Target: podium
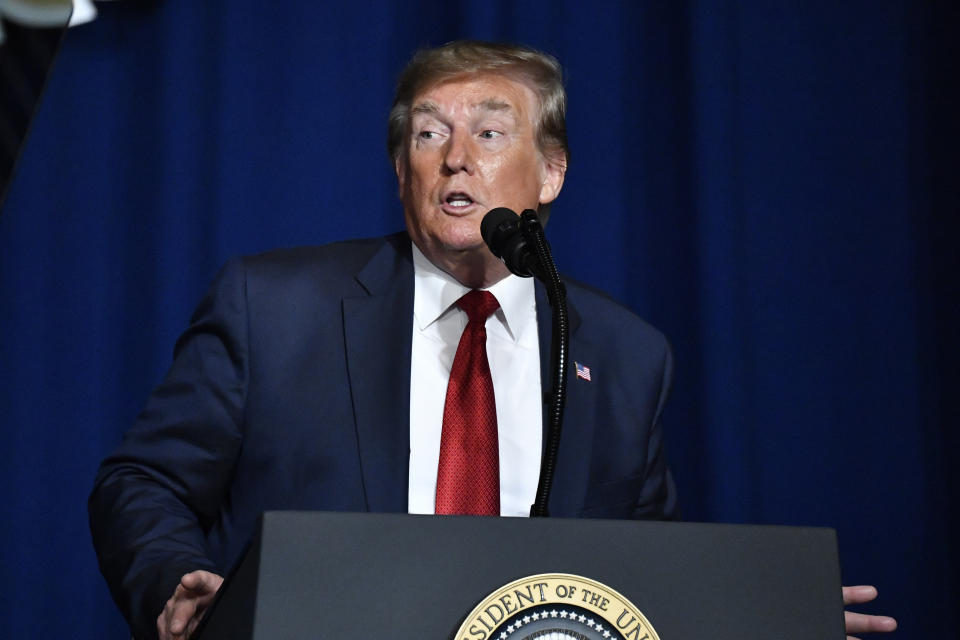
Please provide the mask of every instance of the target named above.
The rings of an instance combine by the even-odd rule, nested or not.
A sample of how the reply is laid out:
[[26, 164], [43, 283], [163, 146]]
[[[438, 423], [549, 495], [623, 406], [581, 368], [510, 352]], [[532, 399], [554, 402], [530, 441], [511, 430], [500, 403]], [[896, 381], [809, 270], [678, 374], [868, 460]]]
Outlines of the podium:
[[[224, 584], [198, 632], [200, 640], [238, 639], [371, 638], [450, 640], [473, 609], [494, 591], [522, 577], [540, 574], [570, 574], [587, 578], [615, 590], [639, 609], [662, 640], [744, 640], [776, 637], [780, 640], [841, 640], [845, 639], [836, 535], [832, 529], [687, 523], [310, 512], [266, 512], [248, 550]], [[481, 620], [471, 631], [454, 639], [485, 640], [509, 636]], [[607, 623], [594, 637], [642, 639], [641, 632]], [[550, 638], [546, 632], [517, 633], [509, 638]], [[582, 591], [569, 594], [571, 605], [589, 602]], [[555, 637], [590, 638], [594, 631]]]

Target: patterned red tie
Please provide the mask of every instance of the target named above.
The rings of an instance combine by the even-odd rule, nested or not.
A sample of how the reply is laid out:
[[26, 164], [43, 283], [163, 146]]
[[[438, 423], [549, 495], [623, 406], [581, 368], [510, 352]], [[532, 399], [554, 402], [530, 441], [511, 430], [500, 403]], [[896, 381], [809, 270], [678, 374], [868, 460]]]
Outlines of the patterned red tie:
[[500, 307], [495, 297], [487, 291], [472, 290], [458, 300], [456, 304], [468, 314], [468, 323], [460, 339], [450, 374], [444, 410], [439, 462], [435, 513], [443, 514], [500, 515], [499, 485], [499, 454], [496, 411], [492, 381], [486, 350], [485, 320]]

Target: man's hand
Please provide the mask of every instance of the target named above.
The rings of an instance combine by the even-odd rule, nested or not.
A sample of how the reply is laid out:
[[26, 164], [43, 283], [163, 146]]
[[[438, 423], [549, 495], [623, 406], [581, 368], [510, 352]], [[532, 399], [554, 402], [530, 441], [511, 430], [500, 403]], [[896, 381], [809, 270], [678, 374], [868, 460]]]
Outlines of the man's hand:
[[198, 569], [183, 576], [173, 595], [167, 602], [157, 621], [157, 627], [160, 640], [186, 640], [194, 631], [224, 580], [220, 575]]
[[[888, 632], [894, 631], [897, 627], [896, 619], [886, 616], [868, 615], [845, 611], [845, 618], [846, 630], [848, 634], [855, 633]], [[852, 586], [842, 588], [843, 599], [844, 605], [861, 604], [874, 600], [879, 594], [874, 586]], [[848, 635], [847, 640], [860, 640], [854, 636]]]

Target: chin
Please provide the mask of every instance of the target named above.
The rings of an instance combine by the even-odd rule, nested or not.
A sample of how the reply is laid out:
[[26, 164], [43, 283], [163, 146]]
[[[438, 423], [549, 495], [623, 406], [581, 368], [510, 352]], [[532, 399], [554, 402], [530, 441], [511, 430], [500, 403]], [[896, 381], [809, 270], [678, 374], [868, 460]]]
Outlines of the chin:
[[469, 222], [465, 220], [458, 224], [451, 225], [447, 228], [442, 230], [437, 239], [439, 245], [448, 250], [457, 251], [467, 251], [486, 246], [480, 233], [479, 224], [473, 220]]
[[462, 236], [442, 238], [440, 244], [444, 249], [450, 251], [467, 252], [480, 249], [486, 246], [479, 233], [469, 236]]

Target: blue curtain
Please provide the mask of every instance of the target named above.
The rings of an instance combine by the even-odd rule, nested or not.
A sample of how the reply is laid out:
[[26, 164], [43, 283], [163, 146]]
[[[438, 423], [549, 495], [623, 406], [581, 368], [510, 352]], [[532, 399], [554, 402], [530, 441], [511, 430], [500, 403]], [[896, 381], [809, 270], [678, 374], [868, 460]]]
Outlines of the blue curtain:
[[572, 163], [547, 231], [562, 271], [608, 291], [668, 333], [677, 355], [677, 378], [667, 418], [669, 453], [688, 520], [831, 526], [838, 529], [845, 583], [877, 583], [883, 604], [865, 609], [896, 614], [907, 637], [950, 636], [960, 622], [956, 515], [960, 494], [957, 256], [958, 29], [957, 12], [948, 3], [707, 1], [657, 3], [483, 2], [280, 3], [172, 0], [100, 4], [101, 18], [68, 34], [0, 220], [0, 553], [2, 629], [8, 637], [128, 638], [95, 565], [84, 504], [98, 461], [115, 445], [168, 365], [173, 342], [218, 266], [232, 254], [386, 233], [403, 224], [385, 148], [385, 120], [398, 70], [417, 47], [463, 37], [523, 41], [558, 55], [568, 74]]

